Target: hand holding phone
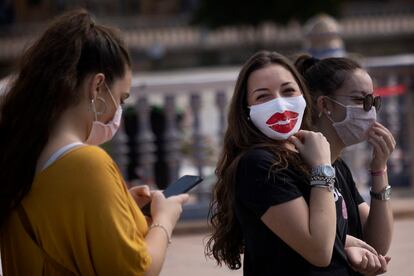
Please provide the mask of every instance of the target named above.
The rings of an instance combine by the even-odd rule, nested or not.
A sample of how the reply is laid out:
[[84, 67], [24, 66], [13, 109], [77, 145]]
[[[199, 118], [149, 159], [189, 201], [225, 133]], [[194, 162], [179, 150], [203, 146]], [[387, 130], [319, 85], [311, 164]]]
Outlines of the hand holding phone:
[[[167, 198], [176, 195], [188, 192], [190, 190], [198, 184], [203, 180], [201, 177], [192, 175], [185, 175], [172, 184], [169, 185], [163, 192], [164, 196]], [[141, 210], [145, 216], [151, 217], [151, 209], [150, 211], [151, 202], [150, 202], [140, 209]]]

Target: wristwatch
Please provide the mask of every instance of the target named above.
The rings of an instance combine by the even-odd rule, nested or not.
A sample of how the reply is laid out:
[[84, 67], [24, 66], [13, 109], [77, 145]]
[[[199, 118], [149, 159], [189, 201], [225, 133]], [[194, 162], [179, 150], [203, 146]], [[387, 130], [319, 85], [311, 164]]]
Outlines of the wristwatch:
[[387, 185], [382, 191], [378, 193], [372, 191], [372, 186], [370, 189], [370, 194], [372, 198], [379, 200], [385, 201], [390, 199], [391, 195], [392, 189], [390, 185]]
[[328, 188], [329, 191], [333, 191], [334, 187], [335, 179], [335, 168], [330, 165], [320, 165], [315, 167], [311, 169], [310, 183], [311, 187], [324, 187]]
[[335, 169], [333, 166], [329, 165], [320, 165], [313, 168], [312, 169], [311, 174], [314, 176], [322, 176], [330, 178], [334, 178], [335, 176]]

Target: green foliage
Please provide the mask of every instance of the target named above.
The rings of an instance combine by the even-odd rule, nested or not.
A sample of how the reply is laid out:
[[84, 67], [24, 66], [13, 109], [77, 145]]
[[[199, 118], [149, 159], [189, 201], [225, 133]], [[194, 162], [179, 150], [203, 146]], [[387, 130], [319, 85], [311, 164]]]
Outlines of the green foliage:
[[314, 15], [323, 12], [334, 16], [339, 14], [341, 0], [259, 0], [251, 1], [229, 0], [200, 0], [199, 7], [195, 13], [193, 19], [193, 23], [204, 25], [211, 28], [230, 25], [257, 25], [265, 21], [271, 21], [279, 23], [287, 23], [290, 19], [295, 19], [302, 22], [308, 19]]

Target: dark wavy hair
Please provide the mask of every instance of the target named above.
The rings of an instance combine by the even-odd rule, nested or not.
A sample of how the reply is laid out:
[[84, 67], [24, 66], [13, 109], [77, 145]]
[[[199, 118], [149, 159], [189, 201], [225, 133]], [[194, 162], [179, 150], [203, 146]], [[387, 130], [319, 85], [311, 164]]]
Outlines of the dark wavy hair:
[[85, 77], [94, 73], [104, 73], [109, 86], [114, 80], [125, 75], [127, 68], [131, 68], [131, 61], [126, 47], [117, 30], [95, 23], [91, 16], [86, 10], [81, 9], [69, 12], [57, 18], [23, 55], [14, 78], [9, 89], [1, 102], [0, 113], [0, 228], [11, 210], [18, 205], [24, 196], [30, 191], [35, 173], [36, 164], [40, 154], [47, 143], [50, 135], [64, 111], [80, 102], [85, 95], [81, 95], [79, 87], [83, 84]]
[[304, 79], [307, 87], [312, 99], [313, 107], [311, 111], [312, 115], [312, 122], [316, 122], [318, 119], [318, 112], [315, 105], [316, 101], [319, 96], [334, 96], [335, 92], [342, 87], [347, 78], [356, 70], [362, 68], [357, 62], [345, 57], [335, 57], [322, 59], [320, 60], [312, 57], [306, 54], [302, 54], [297, 57], [294, 63], [296, 68]]
[[[242, 230], [236, 217], [234, 208], [235, 198], [236, 171], [240, 160], [244, 153], [253, 148], [265, 148], [274, 154], [275, 159], [271, 169], [279, 169], [286, 168], [289, 164], [297, 167], [306, 173], [308, 169], [298, 155], [286, 149], [282, 142], [271, 139], [266, 136], [259, 130], [254, 125], [249, 119], [249, 113], [247, 101], [247, 83], [250, 75], [255, 71], [271, 65], [278, 65], [282, 66], [292, 73], [309, 106], [311, 101], [301, 76], [287, 58], [275, 52], [261, 51], [252, 56], [243, 66], [239, 74], [231, 101], [228, 116], [228, 126], [224, 136], [223, 148], [215, 171], [217, 179], [213, 192], [213, 198], [209, 212], [210, 221], [213, 231], [205, 249], [205, 254], [215, 259], [219, 265], [225, 264], [231, 269], [238, 269], [242, 266], [240, 256], [244, 251]], [[309, 119], [309, 109], [307, 106], [301, 128], [310, 130]]]

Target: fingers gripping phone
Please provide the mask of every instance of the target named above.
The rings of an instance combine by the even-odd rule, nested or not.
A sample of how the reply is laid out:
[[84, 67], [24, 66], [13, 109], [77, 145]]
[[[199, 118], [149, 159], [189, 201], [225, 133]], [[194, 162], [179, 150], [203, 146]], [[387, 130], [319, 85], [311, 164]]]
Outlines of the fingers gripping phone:
[[[198, 184], [203, 180], [201, 177], [192, 175], [185, 175], [180, 178], [175, 182], [174, 183], [169, 185], [163, 192], [164, 196], [167, 198], [176, 195], [188, 192], [190, 190]], [[151, 201], [141, 208], [141, 210], [145, 216], [151, 217], [151, 210], [150, 212]]]

